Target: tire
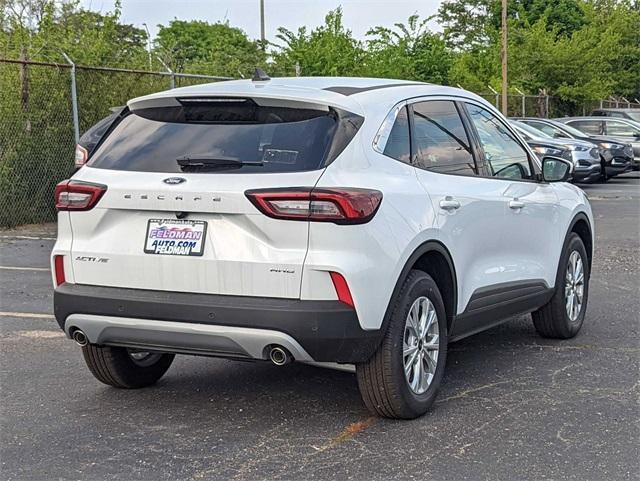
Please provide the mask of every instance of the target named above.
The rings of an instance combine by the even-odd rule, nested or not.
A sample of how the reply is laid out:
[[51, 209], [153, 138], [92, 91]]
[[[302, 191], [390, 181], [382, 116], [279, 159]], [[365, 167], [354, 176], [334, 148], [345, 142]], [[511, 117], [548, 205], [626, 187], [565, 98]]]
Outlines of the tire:
[[[359, 389], [365, 405], [374, 414], [389, 418], [412, 419], [423, 415], [434, 402], [445, 368], [448, 341], [446, 315], [442, 298], [437, 285], [429, 275], [421, 271], [412, 270], [408, 276], [396, 298], [392, 299], [392, 310], [384, 336], [378, 349], [368, 361], [356, 365], [356, 372]], [[425, 313], [427, 318], [432, 310], [436, 316], [429, 329], [421, 328], [429, 334], [419, 343], [418, 337], [410, 334], [418, 332], [408, 325], [410, 310], [417, 305], [417, 314]], [[429, 356], [430, 362], [423, 357], [417, 358], [408, 376], [404, 375], [405, 357], [403, 353], [405, 346], [415, 349], [414, 355]], [[431, 369], [431, 379], [416, 376], [417, 366]], [[410, 360], [413, 356], [406, 356], [406, 361]], [[425, 380], [421, 385], [416, 380]], [[409, 386], [412, 380], [416, 386]]]
[[148, 353], [147, 357], [136, 360], [132, 355], [138, 356], [143, 353], [132, 353], [128, 348], [104, 346], [99, 346], [90, 344], [82, 347], [83, 356], [89, 369], [96, 379], [103, 383], [117, 388], [130, 389], [141, 388], [155, 384], [168, 370], [174, 358], [174, 354]]
[[[575, 233], [571, 233], [568, 237], [561, 256], [556, 281], [556, 286], [553, 296], [549, 302], [538, 310], [532, 313], [533, 322], [536, 330], [542, 337], [561, 339], [568, 339], [577, 335], [583, 324], [588, 301], [590, 269], [587, 253], [584, 244], [579, 236]], [[570, 317], [568, 304], [571, 302], [567, 298], [573, 291], [574, 301], [579, 298], [580, 286], [570, 287], [573, 283], [569, 278], [568, 270], [576, 255], [579, 257], [582, 268], [582, 295], [579, 310], [574, 303], [574, 318]]]

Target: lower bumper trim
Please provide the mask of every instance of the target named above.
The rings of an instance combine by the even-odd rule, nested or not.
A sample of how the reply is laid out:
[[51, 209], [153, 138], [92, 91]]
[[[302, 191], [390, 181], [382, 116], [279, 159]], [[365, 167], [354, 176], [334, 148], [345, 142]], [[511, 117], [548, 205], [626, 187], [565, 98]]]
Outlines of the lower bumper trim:
[[[85, 323], [92, 316], [100, 316], [112, 319], [128, 319], [137, 322], [153, 322], [174, 328], [189, 325], [188, 331], [181, 334], [192, 342], [191, 336], [203, 332], [196, 329], [198, 325], [211, 328], [210, 336], [218, 329], [237, 328], [275, 332], [285, 335], [296, 342], [312, 361], [323, 362], [357, 363], [367, 360], [375, 351], [381, 339], [381, 330], [367, 331], [361, 328], [355, 310], [339, 301], [251, 297], [132, 289], [74, 284], [65, 283], [54, 290], [54, 312], [60, 327], [68, 333], [69, 321], [81, 315]], [[246, 352], [246, 357], [254, 357], [245, 344], [234, 341], [239, 337], [235, 334], [231, 339], [240, 347], [223, 344], [221, 354], [229, 351], [241, 353]], [[141, 343], [150, 332], [145, 328], [136, 341]], [[152, 335], [146, 342], [155, 340]]]
[[82, 329], [91, 344], [109, 345], [169, 352], [175, 352], [237, 358], [268, 359], [266, 347], [275, 344], [286, 348], [297, 361], [308, 362], [314, 361], [311, 357], [297, 341], [287, 334], [270, 330], [152, 320], [79, 314], [73, 314], [68, 317], [65, 323], [65, 332], [69, 338], [75, 329]]

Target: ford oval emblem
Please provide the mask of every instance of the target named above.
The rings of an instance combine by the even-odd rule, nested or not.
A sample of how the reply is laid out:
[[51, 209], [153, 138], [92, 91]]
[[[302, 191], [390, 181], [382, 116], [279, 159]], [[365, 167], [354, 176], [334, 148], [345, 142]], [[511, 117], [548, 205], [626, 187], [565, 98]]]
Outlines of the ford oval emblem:
[[163, 181], [165, 184], [174, 185], [180, 184], [186, 182], [186, 180], [185, 178], [177, 177], [171, 177], [163, 180]]

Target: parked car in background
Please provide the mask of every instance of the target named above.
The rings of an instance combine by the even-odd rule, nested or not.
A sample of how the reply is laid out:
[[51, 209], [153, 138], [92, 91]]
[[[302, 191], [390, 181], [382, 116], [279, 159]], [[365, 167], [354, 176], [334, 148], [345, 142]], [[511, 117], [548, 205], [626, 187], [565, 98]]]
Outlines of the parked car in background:
[[600, 155], [597, 144], [592, 142], [573, 139], [555, 139], [541, 131], [534, 128], [528, 125], [512, 119], [510, 123], [523, 138], [541, 160], [544, 156], [556, 156], [572, 161], [574, 165], [574, 171], [572, 177], [573, 182], [584, 183], [596, 182], [602, 178], [602, 168]]
[[634, 164], [633, 166], [635, 170], [640, 170], [640, 123], [635, 121], [624, 118], [600, 117], [568, 117], [557, 119], [557, 120], [584, 132], [591, 135], [602, 135], [619, 140], [621, 142], [631, 144], [633, 150]]
[[81, 167], [87, 162], [98, 143], [109, 128], [126, 107], [120, 106], [111, 108], [112, 113], [99, 121], [84, 132], [76, 146], [75, 155], [75, 165], [76, 169]]
[[624, 118], [638, 122], [640, 122], [640, 108], [600, 108], [592, 111], [591, 116], [600, 116], [620, 118]]
[[606, 136], [588, 134], [571, 126], [555, 120], [531, 117], [518, 118], [519, 121], [537, 129], [557, 139], [575, 139], [595, 142], [598, 146], [602, 161], [602, 165], [605, 177], [612, 177], [632, 169], [633, 161], [633, 150], [631, 145]]
[[444, 372], [448, 343], [495, 326], [517, 314], [533, 312], [533, 325], [543, 337], [567, 339], [577, 335], [585, 317], [593, 252], [593, 214], [584, 191], [567, 182], [573, 163], [550, 155], [540, 161], [495, 107], [477, 95], [452, 87], [382, 79], [303, 77], [270, 79], [256, 74], [257, 80], [238, 80], [181, 88], [134, 99], [97, 147], [89, 163], [57, 186], [58, 236], [51, 257], [55, 315], [62, 329], [81, 346], [89, 370], [100, 382], [119, 388], [139, 388], [153, 384], [165, 374], [176, 354], [193, 354], [285, 364], [291, 361], [353, 364], [363, 401], [373, 413], [390, 418], [415, 418], [433, 404]]

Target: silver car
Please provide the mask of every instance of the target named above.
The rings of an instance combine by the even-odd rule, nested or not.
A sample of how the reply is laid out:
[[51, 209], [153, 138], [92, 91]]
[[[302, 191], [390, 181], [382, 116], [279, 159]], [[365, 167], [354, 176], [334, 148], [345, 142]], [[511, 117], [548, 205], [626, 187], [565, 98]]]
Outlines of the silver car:
[[574, 182], [585, 183], [595, 182], [601, 179], [602, 175], [601, 161], [599, 151], [597, 146], [591, 142], [573, 139], [557, 139], [537, 129], [519, 121], [513, 119], [509, 122], [517, 131], [534, 151], [541, 160], [545, 156], [557, 156], [573, 162], [574, 166], [574, 172], [572, 177]]

